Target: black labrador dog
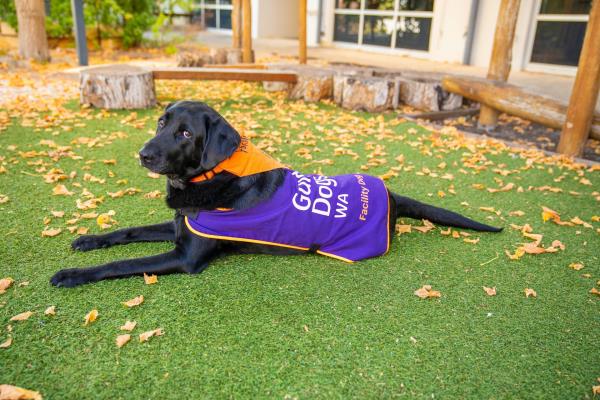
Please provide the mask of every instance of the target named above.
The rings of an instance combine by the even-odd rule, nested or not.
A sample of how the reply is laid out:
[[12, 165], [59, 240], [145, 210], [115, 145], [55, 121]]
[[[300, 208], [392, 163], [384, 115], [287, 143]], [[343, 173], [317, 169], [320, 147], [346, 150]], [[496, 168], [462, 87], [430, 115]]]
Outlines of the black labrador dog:
[[[175, 220], [154, 225], [122, 229], [106, 234], [81, 236], [72, 243], [72, 249], [83, 251], [136, 242], [148, 242], [169, 241], [174, 243], [174, 249], [164, 254], [136, 259], [123, 260], [88, 268], [63, 269], [57, 272], [50, 280], [53, 285], [59, 287], [71, 287], [107, 279], [153, 274], [187, 273], [194, 274], [202, 272], [213, 258], [230, 252], [293, 255], [314, 251], [316, 248], [281, 247], [258, 242], [244, 242], [197, 235], [192, 232], [185, 218], [200, 211], [222, 209], [243, 210], [258, 206], [273, 197], [284, 181], [288, 168], [276, 168], [242, 177], [224, 170], [219, 172], [215, 168], [230, 157], [239, 147], [242, 140], [239, 133], [218, 113], [206, 104], [193, 101], [179, 101], [168, 106], [158, 121], [156, 136], [147, 142], [139, 153], [141, 166], [167, 177], [166, 205], [175, 210]], [[453, 212], [426, 204], [392, 193], [383, 187], [388, 200], [388, 213], [384, 222], [388, 240], [391, 241], [397, 217], [424, 219], [443, 225], [498, 233], [501, 229], [482, 224]], [[194, 177], [205, 176], [203, 180], [193, 183]], [[212, 171], [210, 178], [202, 174]]]

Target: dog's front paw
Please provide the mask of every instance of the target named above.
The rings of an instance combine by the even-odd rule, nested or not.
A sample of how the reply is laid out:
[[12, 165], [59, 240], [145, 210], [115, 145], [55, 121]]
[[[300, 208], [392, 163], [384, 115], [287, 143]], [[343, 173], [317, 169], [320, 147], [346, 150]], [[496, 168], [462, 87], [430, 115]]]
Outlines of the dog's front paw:
[[50, 280], [51, 284], [57, 287], [74, 287], [91, 281], [88, 273], [80, 269], [72, 268], [74, 269], [64, 269], [59, 271], [52, 276]]
[[108, 247], [109, 244], [104, 240], [95, 235], [84, 235], [79, 237], [72, 242], [71, 246], [73, 250], [84, 251], [88, 251], [101, 248]]

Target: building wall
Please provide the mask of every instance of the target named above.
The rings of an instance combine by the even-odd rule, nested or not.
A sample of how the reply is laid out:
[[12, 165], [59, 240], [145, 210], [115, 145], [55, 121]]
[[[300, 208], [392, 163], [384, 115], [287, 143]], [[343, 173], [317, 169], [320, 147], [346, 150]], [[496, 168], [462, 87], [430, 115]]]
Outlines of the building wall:
[[467, 47], [469, 34], [469, 29], [471, 17], [471, 11], [475, 4], [476, 0], [437, 0], [434, 4], [434, 14], [430, 39], [430, 58], [438, 61], [462, 63], [468, 51]]
[[259, 0], [261, 1], [253, 0], [252, 4], [253, 12], [253, 36], [261, 38], [298, 38], [298, 0]]

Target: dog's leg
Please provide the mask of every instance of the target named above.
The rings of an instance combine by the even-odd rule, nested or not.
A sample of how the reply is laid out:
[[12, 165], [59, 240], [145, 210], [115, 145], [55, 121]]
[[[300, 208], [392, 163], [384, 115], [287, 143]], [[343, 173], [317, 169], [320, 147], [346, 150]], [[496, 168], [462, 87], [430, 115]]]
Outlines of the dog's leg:
[[71, 245], [74, 250], [87, 251], [95, 249], [108, 247], [112, 246], [137, 242], [148, 242], [171, 241], [175, 241], [175, 229], [173, 220], [168, 222], [159, 224], [144, 226], [121, 229], [106, 234], [98, 235], [84, 235], [74, 240]]
[[72, 287], [87, 283], [97, 282], [101, 280], [137, 276], [145, 274], [155, 274], [159, 275], [175, 273], [187, 273], [194, 274], [205, 270], [218, 247], [216, 240], [197, 237], [188, 238], [180, 243], [175, 250], [154, 256], [118, 261], [94, 267], [66, 269], [57, 272], [50, 280], [53, 285], [59, 287]]

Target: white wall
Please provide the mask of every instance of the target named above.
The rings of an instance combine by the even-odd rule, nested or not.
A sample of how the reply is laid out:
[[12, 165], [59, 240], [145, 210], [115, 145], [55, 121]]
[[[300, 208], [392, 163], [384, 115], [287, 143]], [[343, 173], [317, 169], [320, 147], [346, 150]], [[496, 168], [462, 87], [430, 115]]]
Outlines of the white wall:
[[[491, 55], [496, 24], [499, 8], [500, 0], [479, 0], [479, 6], [475, 29], [475, 33], [471, 55], [470, 64], [483, 67], [488, 67]], [[532, 27], [531, 21], [535, 11], [536, 1], [532, 0], [521, 1], [515, 32], [515, 37], [513, 46], [512, 65], [512, 70], [519, 70], [523, 69], [527, 61], [527, 46], [528, 36]]]
[[430, 58], [438, 61], [462, 63], [465, 55], [469, 30], [469, 23], [472, 7], [474, 7], [474, 0], [436, 0], [434, 4], [434, 14], [430, 39]]
[[298, 38], [298, 0], [252, 0], [253, 16], [253, 37], [268, 38]]

